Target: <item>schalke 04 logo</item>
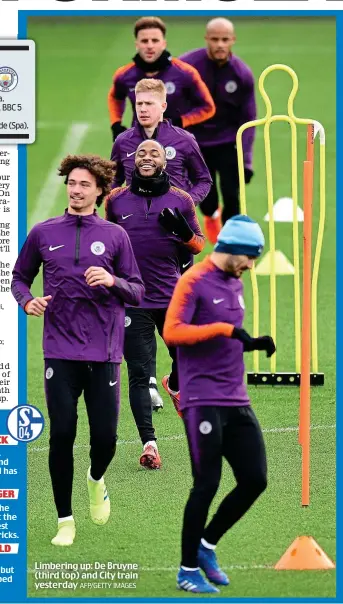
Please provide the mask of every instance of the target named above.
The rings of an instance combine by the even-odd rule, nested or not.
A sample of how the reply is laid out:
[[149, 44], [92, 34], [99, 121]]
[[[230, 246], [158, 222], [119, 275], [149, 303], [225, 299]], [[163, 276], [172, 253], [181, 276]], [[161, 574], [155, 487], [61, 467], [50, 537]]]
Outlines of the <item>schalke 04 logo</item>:
[[18, 82], [18, 76], [15, 70], [9, 67], [0, 67], [0, 92], [6, 92], [11, 91], [17, 86]]
[[39, 409], [31, 405], [25, 404], [27, 405], [19, 405], [12, 409], [7, 418], [7, 426], [9, 434], [16, 440], [22, 442], [30, 442], [39, 437], [44, 427], [44, 417]]

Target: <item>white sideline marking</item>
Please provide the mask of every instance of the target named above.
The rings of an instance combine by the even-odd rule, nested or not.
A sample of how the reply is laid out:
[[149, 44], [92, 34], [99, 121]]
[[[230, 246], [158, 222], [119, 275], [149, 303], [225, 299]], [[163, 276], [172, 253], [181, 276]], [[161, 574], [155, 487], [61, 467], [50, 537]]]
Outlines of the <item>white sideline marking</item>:
[[51, 212], [57, 198], [60, 186], [63, 184], [63, 177], [58, 176], [57, 172], [60, 162], [66, 155], [76, 153], [82, 141], [89, 130], [90, 124], [86, 123], [73, 123], [65, 126], [69, 128], [68, 129], [60, 150], [58, 154], [53, 160], [51, 164], [48, 176], [41, 190], [35, 205], [34, 210], [30, 218], [30, 228], [35, 224], [51, 217]]
[[[294, 432], [298, 432], [299, 429], [298, 426], [291, 426], [289, 427], [284, 427], [266, 428], [262, 430], [263, 433], [270, 434], [278, 434]], [[178, 435], [174, 435], [163, 437], [158, 437], [158, 441], [164, 441], [181, 440], [185, 439], [185, 434], [180, 434]], [[335, 429], [337, 424], [331, 424], [329, 425], [312, 425], [310, 430], [322, 430]], [[135, 439], [133, 440], [118, 440], [116, 444], [121, 445], [141, 444], [141, 439]], [[50, 450], [48, 446], [43, 446], [39, 447], [33, 446], [28, 449], [29, 454], [30, 453], [34, 452], [37, 453], [46, 451]], [[76, 444], [73, 449], [85, 448], [89, 448], [89, 444]]]

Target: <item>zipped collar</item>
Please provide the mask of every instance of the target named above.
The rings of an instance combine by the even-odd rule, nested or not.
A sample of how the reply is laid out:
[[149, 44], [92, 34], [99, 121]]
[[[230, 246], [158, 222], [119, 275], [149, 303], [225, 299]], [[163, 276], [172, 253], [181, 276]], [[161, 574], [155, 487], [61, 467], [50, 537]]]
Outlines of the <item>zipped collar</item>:
[[171, 121], [168, 119], [163, 119], [163, 121], [159, 122], [152, 135], [150, 139], [148, 139], [147, 135], [146, 135], [144, 127], [136, 120], [134, 126], [134, 131], [132, 132], [132, 136], [136, 135], [140, 136], [143, 140], [158, 140], [158, 136], [161, 134], [161, 130], [163, 130], [163, 128], [172, 126]]
[[81, 223], [84, 224], [91, 224], [98, 221], [99, 220], [99, 216], [96, 210], [94, 210], [93, 214], [87, 215], [82, 215], [72, 214], [68, 212], [68, 208], [66, 208], [64, 213], [64, 217], [65, 221], [71, 224], [75, 223], [76, 225]]

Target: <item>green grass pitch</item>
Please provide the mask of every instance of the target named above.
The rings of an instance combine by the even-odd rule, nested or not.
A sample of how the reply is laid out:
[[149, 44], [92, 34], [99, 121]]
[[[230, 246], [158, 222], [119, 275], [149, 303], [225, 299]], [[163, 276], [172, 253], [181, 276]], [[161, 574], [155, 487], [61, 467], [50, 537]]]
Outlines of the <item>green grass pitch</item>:
[[[269, 464], [269, 487], [258, 502], [218, 545], [219, 560], [230, 576], [232, 585], [221, 590], [220, 597], [335, 597], [335, 571], [277, 572], [272, 567], [297, 535], [312, 535], [331, 558], [335, 559], [335, 111], [335, 23], [333, 18], [271, 18], [265, 17], [235, 18], [237, 33], [236, 53], [250, 65], [256, 78], [270, 63], [286, 63], [296, 71], [299, 79], [299, 91], [295, 101], [296, 116], [315, 118], [324, 124], [327, 141], [327, 207], [325, 233], [320, 269], [318, 297], [319, 369], [325, 373], [325, 387], [312, 390], [311, 413], [311, 500], [309, 508], [303, 509], [300, 503], [301, 475], [301, 451], [297, 440], [299, 389], [251, 388], [250, 393], [255, 410], [264, 430]], [[79, 422], [75, 451], [74, 514], [77, 526], [77, 538], [72, 548], [56, 549], [49, 543], [57, 527], [48, 470], [48, 430], [28, 449], [29, 480], [28, 499], [28, 593], [30, 597], [100, 598], [105, 597], [176, 597], [185, 595], [175, 590], [175, 577], [180, 557], [180, 533], [183, 509], [191, 483], [190, 465], [182, 422], [165, 396], [165, 410], [153, 415], [164, 469], [155, 473], [141, 470], [138, 463], [141, 447], [128, 403], [125, 363], [122, 372], [122, 395], [117, 454], [106, 478], [112, 504], [112, 515], [106, 527], [96, 527], [89, 519], [86, 480], [88, 461], [88, 426], [83, 401], [79, 402]], [[111, 143], [106, 97], [114, 70], [130, 60], [134, 53], [132, 28], [135, 18], [114, 16], [103, 18], [29, 18], [27, 37], [36, 41], [37, 50], [38, 129], [36, 142], [28, 149], [28, 223], [62, 213], [66, 203], [64, 186], [56, 184], [55, 174], [60, 158], [69, 152], [97, 153], [109, 158]], [[130, 562], [139, 564], [139, 577], [136, 589], [35, 590], [34, 564], [51, 561], [83, 563], [106, 562]], [[277, 277], [277, 370], [294, 371], [294, 321], [292, 276]], [[287, 124], [274, 124], [272, 128], [272, 150], [274, 174], [274, 199], [291, 195], [290, 131]], [[41, 341], [42, 321], [30, 317], [28, 321], [28, 401], [45, 411]], [[256, 140], [254, 158], [255, 175], [247, 190], [248, 212], [261, 222], [268, 242], [268, 223], [263, 221], [267, 206], [263, 135], [259, 129]], [[205, 17], [167, 17], [169, 48], [176, 56], [203, 43]], [[288, 74], [276, 72], [266, 80], [266, 88], [272, 100], [274, 113], [285, 113], [291, 84]], [[261, 301], [261, 332], [269, 333], [269, 286], [267, 277], [259, 277]], [[277, 247], [292, 261], [291, 224], [278, 224], [276, 231]], [[169, 359], [162, 342], [158, 340], [158, 380], [169, 371]], [[214, 501], [212, 510], [233, 484], [231, 472], [224, 466], [221, 488]], [[305, 130], [299, 126], [299, 200], [302, 192], [301, 168], [305, 153]], [[250, 279], [246, 278], [246, 329], [253, 327]], [[314, 232], [318, 224], [318, 196], [316, 192], [314, 215]], [[257, 90], [259, 118], [264, 115], [263, 102]], [[38, 278], [33, 289], [37, 295], [42, 289]], [[127, 110], [124, 122], [129, 125], [131, 112]], [[251, 368], [252, 358], [246, 356], [247, 369]], [[267, 370], [269, 366], [261, 357], [261, 367]], [[318, 186], [318, 166], [316, 162], [316, 190]]]

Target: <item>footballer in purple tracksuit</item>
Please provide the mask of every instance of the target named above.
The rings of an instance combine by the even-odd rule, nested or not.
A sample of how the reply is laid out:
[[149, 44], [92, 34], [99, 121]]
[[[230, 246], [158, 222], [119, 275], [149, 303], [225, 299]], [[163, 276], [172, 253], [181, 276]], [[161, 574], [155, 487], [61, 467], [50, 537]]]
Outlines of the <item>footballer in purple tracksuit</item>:
[[196, 206], [205, 199], [211, 187], [212, 180], [205, 162], [198, 145], [193, 135], [183, 129], [173, 126], [169, 120], [159, 120], [155, 122], [150, 137], [143, 123], [139, 124], [139, 108], [137, 108], [138, 120], [133, 127], [118, 136], [113, 146], [111, 158], [117, 165], [114, 186], [120, 186], [126, 181], [126, 185], [130, 185], [135, 163], [134, 155], [139, 144], [144, 140], [151, 138], [157, 140], [166, 150], [167, 163], [166, 170], [169, 176], [171, 185], [179, 188], [189, 193]]
[[[182, 536], [182, 559], [177, 581], [179, 588], [197, 593], [219, 591], [205, 580], [199, 570], [199, 566], [211, 582], [220, 585], [227, 585], [229, 581], [224, 572], [219, 568], [214, 550], [219, 540], [246, 512], [266, 487], [267, 471], [265, 448], [260, 426], [251, 407], [244, 379], [243, 352], [264, 349], [269, 357], [276, 351], [271, 336], [252, 338], [242, 327], [244, 316], [243, 284], [240, 278], [244, 271], [252, 268], [253, 260], [261, 254], [264, 244], [263, 234], [258, 224], [246, 216], [238, 215], [228, 220], [220, 232], [212, 254], [186, 272], [178, 281], [166, 317], [163, 336], [168, 345], [177, 346], [180, 390], [180, 408], [182, 412], [188, 441], [194, 483], [184, 513]], [[224, 499], [205, 529], [209, 508], [219, 486], [223, 457], [231, 465], [237, 485]]]
[[206, 86], [195, 68], [172, 56], [166, 49], [166, 26], [160, 18], [154, 17], [142, 17], [136, 23], [134, 29], [137, 53], [131, 62], [120, 68], [114, 73], [113, 82], [108, 94], [108, 107], [114, 141], [119, 133], [126, 129], [121, 123], [125, 108], [125, 102], [127, 97], [131, 102], [135, 120], [135, 85], [143, 78], [156, 77], [164, 82], [167, 90], [168, 98], [168, 104], [166, 115], [175, 125], [186, 128], [193, 124], [197, 124], [212, 117], [215, 112], [214, 102]]
[[[104, 195], [109, 192], [114, 175], [114, 164], [97, 156], [68, 156], [61, 162], [60, 175], [65, 177], [69, 201], [68, 207], [64, 214], [35, 225], [28, 235], [13, 269], [12, 292], [16, 300], [29, 316], [44, 316], [43, 348], [45, 364], [45, 391], [50, 422], [49, 465], [54, 497], [58, 515], [58, 531], [51, 543], [58, 546], [72, 545], [75, 535], [75, 525], [72, 513], [73, 451], [77, 425], [77, 402], [83, 391], [90, 428], [90, 454], [91, 464], [87, 476], [91, 518], [95, 524], [106, 524], [110, 513], [110, 503], [103, 476], [115, 453], [120, 396], [120, 365], [123, 356], [125, 305], [139, 306], [144, 294], [144, 287], [128, 235], [124, 229], [99, 218], [94, 205], [101, 205]], [[43, 268], [43, 296], [34, 298], [30, 290], [42, 264]]]
[[[196, 206], [205, 199], [211, 188], [212, 180], [197, 143], [193, 135], [180, 128], [173, 126], [169, 120], [163, 120], [163, 116], [167, 106], [167, 97], [165, 85], [161, 80], [151, 79], [141, 79], [135, 87], [137, 121], [133, 127], [118, 136], [113, 146], [111, 159], [116, 161], [116, 173], [114, 185], [119, 187], [125, 182], [130, 186], [132, 173], [135, 165], [135, 151], [141, 142], [148, 139], [155, 139], [165, 147], [167, 160], [166, 170], [169, 176], [171, 184], [189, 193]], [[152, 343], [152, 359], [150, 373], [150, 392], [153, 410], [157, 410], [163, 407], [163, 401], [157, 389], [156, 370], [157, 342], [154, 336]], [[184, 245], [179, 251], [179, 260], [181, 274], [193, 264], [193, 255]]]
[[[181, 56], [182, 60], [196, 68], [212, 94], [216, 107], [216, 112], [212, 118], [202, 123], [189, 128], [196, 138], [212, 177], [213, 184], [210, 193], [200, 206], [205, 216], [205, 229], [210, 242], [215, 243], [220, 227], [230, 217], [239, 213], [239, 185], [236, 142], [236, 135], [240, 126], [246, 122], [256, 119], [256, 106], [254, 88], [254, 77], [249, 67], [238, 57], [230, 51], [236, 40], [232, 23], [225, 18], [214, 18], [207, 24], [206, 37], [207, 47], [188, 52]], [[253, 174], [253, 164], [252, 159], [255, 128], [248, 128], [243, 135], [243, 151], [246, 183], [250, 182]], [[220, 185], [223, 201], [222, 220], [218, 211], [218, 192], [216, 182], [217, 173], [220, 178]]]
[[[165, 316], [175, 286], [180, 276], [178, 257], [180, 246], [186, 246], [193, 254], [197, 254], [203, 249], [205, 241], [200, 229], [192, 199], [187, 193], [170, 185], [168, 175], [164, 170], [166, 159], [164, 148], [156, 140], [145, 140], [137, 149], [135, 156], [136, 167], [132, 176], [130, 187], [114, 189], [107, 200], [106, 215], [107, 219], [122, 226], [128, 233], [145, 286], [145, 294], [139, 308], [126, 308], [126, 322], [124, 356], [128, 367], [130, 404], [144, 448], [140, 463], [147, 468], [156, 469], [161, 466], [153, 425], [149, 386], [151, 355], [151, 341], [154, 336], [155, 326], [162, 335]], [[172, 364], [171, 374], [163, 379], [163, 384], [178, 411], [178, 380], [175, 348], [169, 348]]]

